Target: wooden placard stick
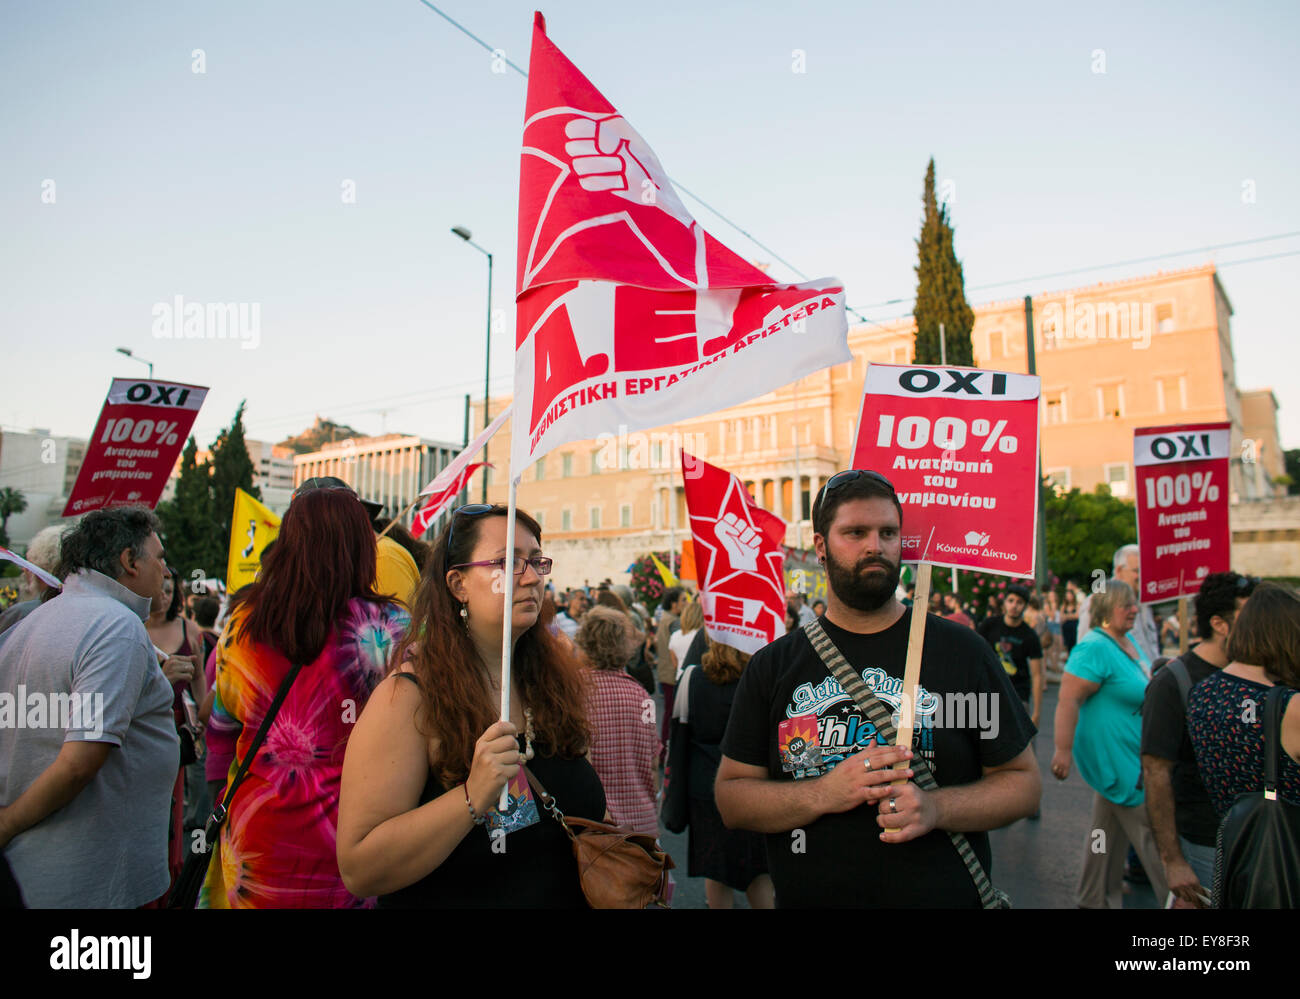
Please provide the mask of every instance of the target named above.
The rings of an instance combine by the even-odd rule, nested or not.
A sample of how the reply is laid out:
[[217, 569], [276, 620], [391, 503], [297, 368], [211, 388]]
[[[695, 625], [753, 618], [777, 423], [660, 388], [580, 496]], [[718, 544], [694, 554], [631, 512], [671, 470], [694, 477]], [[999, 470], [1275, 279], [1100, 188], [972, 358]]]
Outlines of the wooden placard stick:
[[[900, 704], [900, 716], [895, 745], [910, 748], [912, 744], [915, 724], [915, 710], [917, 699], [926, 621], [928, 613], [932, 565], [926, 561], [917, 562], [915, 587], [903, 683], [903, 693]], [[911, 761], [903, 760], [894, 765], [894, 769], [905, 770], [911, 766]], [[896, 785], [908, 783], [905, 777], [892, 782]]]
[[394, 524], [399, 523], [423, 497], [418, 494], [395, 518], [391, 519], [388, 525], [381, 531], [377, 537], [381, 538], [385, 536]]

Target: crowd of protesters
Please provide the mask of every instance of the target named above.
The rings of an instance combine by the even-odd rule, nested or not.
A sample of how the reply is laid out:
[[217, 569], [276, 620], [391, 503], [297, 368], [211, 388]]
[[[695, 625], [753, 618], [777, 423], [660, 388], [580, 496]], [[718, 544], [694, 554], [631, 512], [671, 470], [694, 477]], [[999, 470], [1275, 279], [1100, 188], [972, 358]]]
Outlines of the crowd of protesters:
[[[0, 615], [0, 697], [50, 696], [43, 725], [0, 725], [0, 869], [11, 899], [48, 907], [160, 907], [174, 897], [191, 842], [219, 802], [225, 816], [196, 903], [201, 907], [583, 906], [566, 832], [537, 807], [542, 786], [567, 814], [658, 836], [661, 804], [677, 780], [691, 876], [704, 878], [710, 908], [731, 908], [737, 890], [756, 908], [775, 904], [761, 835], [726, 828], [712, 793], [732, 699], [749, 657], [708, 638], [701, 602], [684, 587], [668, 587], [652, 611], [629, 587], [608, 581], [565, 591], [551, 587], [540, 525], [520, 511], [513, 554], [505, 551], [506, 508], [477, 503], [457, 510], [432, 544], [416, 539], [337, 479], [317, 478], [300, 485], [254, 583], [229, 596], [193, 592], [167, 563], [157, 519], [141, 507], [100, 511], [34, 538], [27, 557], [63, 580], [62, 592], [24, 571], [17, 603]], [[1289, 702], [1300, 681], [1300, 602], [1291, 590], [1232, 573], [1208, 575], [1194, 604], [1194, 647], [1177, 657], [1178, 630], [1140, 603], [1137, 546], [1123, 547], [1104, 585], [1042, 592], [1014, 582], [980, 604], [936, 589], [926, 609], [983, 636], [1035, 726], [1043, 725], [1048, 678], [1059, 679], [1049, 771], [1063, 782], [1076, 773], [1094, 792], [1077, 900], [1081, 907], [1119, 907], [1123, 878], [1145, 876], [1157, 897], [1195, 908], [1210, 904], [1218, 824], [1239, 796], [1261, 785], [1262, 726], [1241, 720], [1241, 703], [1260, 703], [1274, 684], [1286, 687], [1279, 796], [1300, 804], [1300, 710]], [[508, 721], [499, 719], [504, 612], [498, 579], [509, 563], [515, 575]], [[803, 629], [827, 612], [824, 598], [787, 592], [785, 630]], [[503, 827], [512, 834], [505, 858], [495, 855], [493, 833]], [[232, 798], [228, 793], [242, 761], [248, 769]], [[73, 708], [68, 718], [53, 718], [54, 702]]]

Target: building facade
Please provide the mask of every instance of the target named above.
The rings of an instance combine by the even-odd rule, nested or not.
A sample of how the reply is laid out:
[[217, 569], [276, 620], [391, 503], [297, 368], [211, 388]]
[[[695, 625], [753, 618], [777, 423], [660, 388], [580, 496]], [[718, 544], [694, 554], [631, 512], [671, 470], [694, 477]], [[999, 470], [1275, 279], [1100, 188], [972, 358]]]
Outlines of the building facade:
[[11, 487], [24, 494], [28, 506], [23, 512], [9, 516], [6, 529], [11, 543], [20, 551], [44, 527], [62, 522], [62, 513], [84, 460], [88, 443], [86, 439], [51, 435], [47, 430], [33, 429], [28, 431], [0, 431], [0, 488]]
[[[1115, 496], [1133, 499], [1133, 431], [1139, 427], [1221, 421], [1231, 424], [1230, 504], [1276, 498], [1283, 490], [1272, 485], [1283, 461], [1276, 426], [1276, 400], [1268, 389], [1243, 394], [1237, 389], [1230, 323], [1232, 307], [1213, 265], [1034, 295], [1028, 310], [1023, 299], [976, 306], [972, 339], [977, 367], [1027, 372], [1029, 330], [1033, 333], [1037, 374], [1041, 377], [1040, 444], [1043, 471], [1063, 490], [1107, 484]], [[739, 475], [760, 505], [788, 520], [787, 545], [811, 546], [810, 506], [824, 480], [851, 462], [866, 368], [870, 362], [904, 364], [912, 360], [915, 325], [910, 318], [851, 327], [848, 339], [854, 359], [734, 407], [639, 434], [612, 427], [599, 439], [559, 447], [523, 474], [517, 503], [540, 521], [556, 565], [557, 586], [624, 576], [630, 562], [646, 551], [677, 547], [689, 529], [676, 446]], [[489, 499], [505, 502], [505, 473], [489, 478]], [[508, 452], [509, 425], [491, 443], [494, 454]], [[510, 400], [500, 397], [491, 404], [496, 413]]]
[[384, 504], [386, 517], [395, 517], [403, 511], [402, 522], [409, 527], [413, 519], [413, 511], [407, 509], [416, 499], [421, 489], [463, 449], [463, 445], [429, 440], [419, 437], [400, 434], [389, 434], [376, 437], [355, 438], [326, 444], [318, 451], [293, 456], [293, 487], [310, 478], [320, 476], [336, 476], [351, 485], [363, 499]]

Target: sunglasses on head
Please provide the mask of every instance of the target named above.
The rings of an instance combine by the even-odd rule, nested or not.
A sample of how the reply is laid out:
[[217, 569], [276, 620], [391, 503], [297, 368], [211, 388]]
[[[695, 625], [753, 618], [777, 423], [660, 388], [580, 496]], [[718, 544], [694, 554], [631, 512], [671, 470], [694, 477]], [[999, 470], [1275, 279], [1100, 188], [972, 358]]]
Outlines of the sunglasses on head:
[[882, 484], [889, 490], [891, 494], [895, 494], [895, 489], [891, 481], [882, 475], [874, 471], [861, 469], [849, 469], [837, 473], [828, 479], [819, 492], [814, 506], [818, 507], [827, 495], [837, 489], [860, 478], [867, 478]]

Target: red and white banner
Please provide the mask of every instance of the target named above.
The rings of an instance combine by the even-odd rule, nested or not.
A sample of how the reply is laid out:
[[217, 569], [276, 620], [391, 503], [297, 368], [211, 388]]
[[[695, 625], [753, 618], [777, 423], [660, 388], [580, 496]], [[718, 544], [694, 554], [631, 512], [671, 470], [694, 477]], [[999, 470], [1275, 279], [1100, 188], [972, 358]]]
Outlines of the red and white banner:
[[1229, 422], [1134, 429], [1134, 456], [1142, 603], [1151, 603], [1196, 594], [1206, 574], [1230, 571], [1230, 536], [1228, 510], [1230, 426]]
[[556, 446], [622, 427], [633, 432], [739, 403], [827, 366], [849, 361], [844, 289], [832, 278], [795, 285], [778, 284], [709, 235], [688, 213], [647, 143], [547, 37], [540, 13], [535, 20], [521, 161], [514, 425], [512, 432], [512, 476]]
[[785, 595], [782, 546], [787, 524], [780, 518], [755, 504], [736, 475], [682, 452], [686, 501], [693, 537], [696, 568], [704, 612], [706, 632], [712, 640], [752, 654], [784, 634]]
[[432, 522], [453, 503], [464, 488], [475, 471], [485, 467], [496, 467], [489, 463], [474, 463], [464, 467], [459, 474], [442, 490], [432, 494], [426, 504], [415, 515], [411, 529], [411, 534], [417, 538], [422, 536]]
[[104, 508], [138, 504], [152, 508], [156, 506], [209, 388], [154, 380], [114, 379], [90, 440], [84, 460], [62, 516], [75, 516]]
[[61, 589], [62, 583], [57, 577], [6, 548], [0, 546], [0, 561], [8, 561], [27, 571], [47, 585], [56, 589]]
[[488, 463], [470, 464], [472, 457], [481, 451], [511, 415], [512, 406], [507, 406], [467, 447], [450, 462], [421, 490], [420, 495], [431, 497], [417, 514], [412, 526], [412, 534], [417, 538], [421, 536], [431, 522], [452, 503], [477, 469], [485, 467], [495, 467]]
[[943, 366], [868, 365], [852, 467], [877, 471], [893, 483], [902, 507], [902, 560], [1016, 576], [1030, 576], [1034, 571], [1038, 483], [1038, 414], [1040, 378], [1025, 374]]

